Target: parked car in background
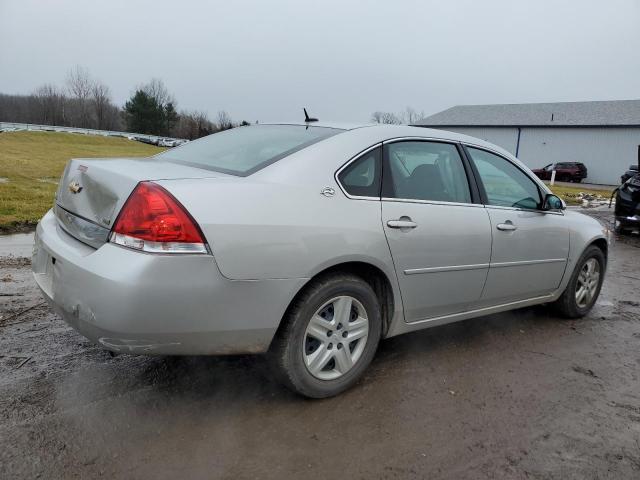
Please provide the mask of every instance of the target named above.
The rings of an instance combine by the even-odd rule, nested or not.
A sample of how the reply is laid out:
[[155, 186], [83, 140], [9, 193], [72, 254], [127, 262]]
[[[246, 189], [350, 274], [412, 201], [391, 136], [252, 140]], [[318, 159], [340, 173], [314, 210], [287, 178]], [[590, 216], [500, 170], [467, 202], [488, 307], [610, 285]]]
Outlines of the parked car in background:
[[554, 169], [556, 171], [556, 175], [555, 179], [559, 181], [563, 181], [580, 183], [583, 179], [587, 178], [588, 171], [586, 166], [582, 163], [578, 162], [561, 162], [554, 164], [549, 164], [540, 169], [532, 169], [532, 172], [539, 178], [543, 180], [550, 180]]
[[182, 140], [169, 138], [160, 138], [158, 141], [157, 145], [160, 147], [175, 147], [180, 145], [184, 142]]
[[623, 184], [632, 177], [633, 177], [639, 173], [639, 168], [638, 164], [633, 164], [631, 165], [630, 165], [628, 170], [621, 176], [621, 184]]
[[158, 140], [160, 140], [156, 137], [137, 136], [133, 138], [137, 141], [138, 141], [142, 143], [154, 145], [158, 146]]
[[306, 122], [301, 124], [261, 124], [223, 131], [145, 159], [76, 159], [69, 161], [58, 188], [54, 207], [38, 223], [32, 265], [35, 278], [45, 297], [72, 327], [107, 350], [132, 354], [200, 355], [265, 353], [277, 377], [290, 389], [314, 399], [334, 395], [356, 383], [373, 358], [381, 338], [536, 304], [548, 303], [570, 319], [585, 316], [597, 300], [605, 273], [608, 245], [606, 230], [594, 219], [570, 210], [526, 166], [504, 150], [489, 143], [456, 133], [409, 126], [346, 126]]
[[625, 180], [623, 184], [618, 187], [616, 191], [615, 218], [615, 233], [624, 234], [628, 233], [632, 230], [640, 228], [640, 174], [636, 170], [636, 174]]

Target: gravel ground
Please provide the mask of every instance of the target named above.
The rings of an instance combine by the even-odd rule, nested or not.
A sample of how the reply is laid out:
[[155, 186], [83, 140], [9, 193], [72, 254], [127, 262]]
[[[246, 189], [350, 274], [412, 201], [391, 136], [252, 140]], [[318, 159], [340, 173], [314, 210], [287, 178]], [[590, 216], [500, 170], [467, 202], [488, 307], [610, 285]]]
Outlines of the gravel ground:
[[[640, 479], [640, 294], [640, 236], [614, 240], [608, 274], [600, 299], [590, 315], [576, 322], [556, 318], [544, 306], [484, 317], [401, 336], [383, 342], [363, 382], [341, 396], [323, 401], [308, 401], [288, 393], [271, 380], [261, 357], [194, 358], [111, 356], [70, 329], [46, 307], [31, 278], [26, 258], [0, 257], [0, 478], [229, 478], [377, 478]], [[593, 214], [607, 220], [607, 211]]]

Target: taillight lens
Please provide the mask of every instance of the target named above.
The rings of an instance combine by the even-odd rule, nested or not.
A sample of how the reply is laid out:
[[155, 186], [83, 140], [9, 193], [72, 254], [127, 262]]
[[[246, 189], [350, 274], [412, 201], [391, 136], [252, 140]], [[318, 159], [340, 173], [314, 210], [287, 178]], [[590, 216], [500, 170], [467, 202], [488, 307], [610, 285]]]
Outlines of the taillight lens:
[[159, 185], [152, 182], [140, 182], [125, 203], [114, 224], [110, 238], [111, 242], [127, 247], [153, 253], [208, 253], [205, 240], [197, 224], [180, 203], [169, 192]]

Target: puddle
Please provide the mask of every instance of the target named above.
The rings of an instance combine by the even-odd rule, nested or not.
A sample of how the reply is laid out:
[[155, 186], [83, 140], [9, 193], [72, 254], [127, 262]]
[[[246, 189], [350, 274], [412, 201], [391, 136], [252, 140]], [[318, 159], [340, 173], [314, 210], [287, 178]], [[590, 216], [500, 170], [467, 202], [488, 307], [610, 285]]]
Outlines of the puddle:
[[34, 240], [34, 233], [20, 233], [22, 234], [0, 235], [0, 257], [11, 255], [17, 257], [31, 257]]

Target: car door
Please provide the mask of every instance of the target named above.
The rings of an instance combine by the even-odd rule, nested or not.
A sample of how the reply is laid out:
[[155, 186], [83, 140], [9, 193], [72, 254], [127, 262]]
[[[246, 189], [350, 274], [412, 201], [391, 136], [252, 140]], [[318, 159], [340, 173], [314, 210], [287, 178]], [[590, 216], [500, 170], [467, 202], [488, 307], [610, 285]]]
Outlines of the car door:
[[467, 146], [466, 149], [476, 171], [483, 200], [490, 219], [493, 239], [490, 266], [482, 298], [483, 304], [501, 304], [546, 295], [558, 288], [565, 270], [569, 253], [569, 231], [561, 211], [541, 211], [543, 200], [541, 190], [533, 179], [512, 161], [495, 153], [479, 148]]
[[414, 322], [464, 311], [479, 302], [490, 262], [491, 231], [487, 212], [481, 204], [476, 186], [469, 174], [471, 169], [463, 158], [461, 147], [453, 143], [412, 140], [385, 142], [383, 153], [382, 221], [399, 282], [407, 322]]

